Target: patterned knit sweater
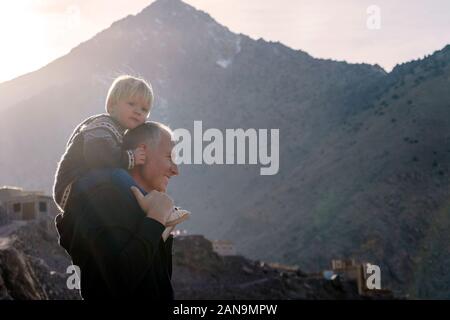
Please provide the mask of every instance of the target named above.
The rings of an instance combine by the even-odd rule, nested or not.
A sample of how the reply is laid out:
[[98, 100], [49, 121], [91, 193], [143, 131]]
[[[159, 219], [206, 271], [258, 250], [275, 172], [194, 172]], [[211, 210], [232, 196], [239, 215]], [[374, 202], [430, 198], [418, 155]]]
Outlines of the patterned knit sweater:
[[66, 150], [58, 164], [53, 189], [53, 197], [56, 203], [62, 208], [64, 207], [65, 199], [72, 183], [92, 169], [105, 168], [117, 168], [132, 169], [134, 166], [134, 155], [132, 150], [122, 150], [122, 141], [125, 130], [114, 118], [107, 114], [98, 114], [90, 117], [81, 122], [75, 129], [70, 138], [66, 146]]

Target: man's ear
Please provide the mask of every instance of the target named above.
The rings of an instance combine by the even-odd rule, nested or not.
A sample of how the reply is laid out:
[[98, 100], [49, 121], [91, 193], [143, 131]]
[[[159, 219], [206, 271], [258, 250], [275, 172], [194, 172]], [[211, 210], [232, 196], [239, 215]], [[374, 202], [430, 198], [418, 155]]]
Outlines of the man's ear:
[[136, 147], [141, 148], [143, 148], [145, 152], [146, 151], [148, 150], [148, 146], [144, 143], [141, 143]]
[[149, 158], [149, 154], [150, 150], [147, 144], [143, 143], [139, 143], [137, 147], [143, 149], [146, 156], [146, 158], [145, 162], [148, 162]]

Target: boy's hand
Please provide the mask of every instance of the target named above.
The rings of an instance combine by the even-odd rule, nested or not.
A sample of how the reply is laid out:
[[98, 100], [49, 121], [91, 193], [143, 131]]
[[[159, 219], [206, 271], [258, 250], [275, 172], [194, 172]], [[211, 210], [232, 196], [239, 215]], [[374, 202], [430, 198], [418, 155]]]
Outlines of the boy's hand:
[[165, 193], [159, 192], [155, 190], [150, 192], [144, 196], [139, 189], [132, 185], [131, 189], [139, 204], [142, 210], [146, 213], [147, 217], [153, 218], [165, 226], [167, 221], [174, 209], [174, 203], [172, 199]]
[[135, 160], [135, 166], [138, 165], [143, 165], [145, 162], [146, 158], [145, 151], [143, 147], [139, 147], [134, 150], [133, 151], [134, 156]]

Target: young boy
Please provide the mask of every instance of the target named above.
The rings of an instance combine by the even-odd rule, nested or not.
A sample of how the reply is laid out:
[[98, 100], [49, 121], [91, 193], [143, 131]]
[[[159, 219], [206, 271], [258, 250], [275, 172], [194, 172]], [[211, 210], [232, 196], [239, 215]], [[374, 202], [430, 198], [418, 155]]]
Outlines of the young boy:
[[[129, 170], [138, 165], [145, 164], [145, 151], [139, 148], [132, 150], [122, 150], [122, 140], [124, 132], [128, 129], [133, 129], [144, 123], [148, 117], [153, 104], [154, 96], [150, 86], [145, 80], [129, 76], [120, 76], [114, 80], [108, 92], [106, 100], [106, 114], [95, 115], [85, 120], [76, 127], [67, 144], [66, 151], [58, 165], [53, 191], [53, 198], [63, 212], [68, 199], [73, 182], [92, 168], [121, 167]], [[175, 207], [166, 224], [166, 229], [163, 234], [164, 242], [176, 225], [184, 221], [190, 216], [190, 212]]]
[[154, 99], [152, 88], [145, 80], [130, 76], [124, 75], [115, 79], [108, 92], [105, 105], [107, 113], [91, 116], [77, 126], [71, 136], [67, 144], [66, 149], [58, 165], [53, 191], [53, 198], [58, 205], [63, 211], [69, 195], [72, 183], [88, 171], [95, 168], [118, 167], [130, 169], [145, 162], [145, 154], [143, 149], [138, 148], [134, 150], [122, 150], [122, 140], [125, 130], [134, 128], [144, 123], [149, 115]]

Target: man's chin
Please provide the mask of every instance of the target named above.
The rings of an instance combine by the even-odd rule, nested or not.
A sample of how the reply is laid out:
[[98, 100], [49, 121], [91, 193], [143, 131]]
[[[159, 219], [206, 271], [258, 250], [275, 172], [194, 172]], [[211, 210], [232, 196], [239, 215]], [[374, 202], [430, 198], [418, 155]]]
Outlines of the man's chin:
[[167, 187], [165, 186], [159, 186], [154, 189], [160, 192], [164, 192], [164, 194], [167, 190]]
[[167, 183], [164, 181], [159, 182], [161, 183], [155, 183], [150, 185], [150, 189], [153, 190], [155, 190], [159, 192], [166, 192], [167, 190]]

